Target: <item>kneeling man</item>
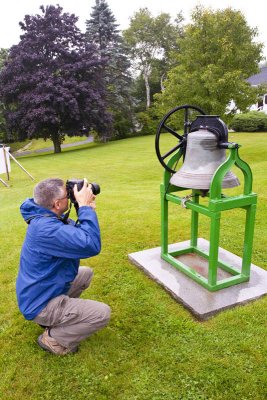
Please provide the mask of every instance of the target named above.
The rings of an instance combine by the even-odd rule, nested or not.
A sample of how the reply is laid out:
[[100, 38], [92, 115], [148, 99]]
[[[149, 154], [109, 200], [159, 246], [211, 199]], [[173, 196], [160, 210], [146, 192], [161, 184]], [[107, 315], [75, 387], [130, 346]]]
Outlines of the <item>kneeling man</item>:
[[63, 218], [64, 214], [68, 209], [68, 196], [65, 183], [60, 179], [46, 179], [35, 186], [34, 191], [34, 198], [28, 199], [20, 206], [21, 213], [28, 226], [26, 237], [21, 251], [20, 264], [16, 287], [17, 297], [20, 310], [27, 320], [31, 320], [44, 327], [44, 333], [38, 337], [38, 343], [40, 347], [54, 354], [63, 355], [76, 352], [80, 341], [108, 324], [110, 317], [110, 309], [108, 305], [96, 301], [78, 298], [89, 285], [94, 272], [88, 267], [79, 267], [80, 259], [95, 256], [100, 252], [101, 245], [99, 224], [95, 210], [95, 197], [85, 178], [83, 187], [79, 192], [76, 185], [73, 192], [79, 206], [78, 213], [79, 222], [75, 224], [72, 220]]

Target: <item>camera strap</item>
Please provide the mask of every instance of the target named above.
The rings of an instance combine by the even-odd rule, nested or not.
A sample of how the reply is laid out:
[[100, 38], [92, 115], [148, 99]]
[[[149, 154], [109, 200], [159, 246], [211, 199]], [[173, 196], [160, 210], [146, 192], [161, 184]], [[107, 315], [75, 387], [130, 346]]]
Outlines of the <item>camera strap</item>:
[[64, 224], [68, 224], [68, 222], [67, 222], [71, 211], [72, 203], [73, 202], [70, 202], [70, 206], [68, 211], [67, 212], [62, 219], [61, 217], [60, 219]]
[[[72, 202], [70, 202], [70, 206], [68, 211], [67, 212], [62, 219], [62, 217], [59, 217], [59, 218], [64, 224], [68, 224], [68, 220], [71, 210], [72, 206]], [[74, 204], [76, 210], [77, 216], [78, 214], [78, 210], [79, 208], [78, 203], [77, 203]], [[78, 218], [75, 223], [75, 227], [78, 224], [79, 220]], [[75, 205], [77, 204], [77, 206]]]

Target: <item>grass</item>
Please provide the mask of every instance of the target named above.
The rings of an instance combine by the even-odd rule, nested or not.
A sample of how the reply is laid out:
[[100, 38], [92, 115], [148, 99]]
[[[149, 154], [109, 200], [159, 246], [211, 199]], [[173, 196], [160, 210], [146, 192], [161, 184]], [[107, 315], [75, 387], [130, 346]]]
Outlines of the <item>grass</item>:
[[[39, 349], [35, 340], [42, 331], [40, 327], [23, 319], [17, 308], [15, 292], [15, 281], [18, 267], [20, 250], [27, 227], [19, 214], [19, 206], [26, 197], [31, 197], [34, 184], [22, 170], [12, 162], [10, 189], [0, 185], [0, 232], [1, 236], [0, 301], [0, 399], [107, 400], [161, 400], [230, 399], [255, 400], [266, 399], [266, 315], [267, 297], [262, 298], [249, 304], [226, 311], [203, 323], [197, 322], [190, 313], [159, 286], [127, 261], [127, 254], [160, 245], [160, 212], [159, 189], [163, 171], [156, 157], [154, 147], [154, 137], [148, 136], [101, 144], [88, 145], [63, 150], [62, 154], [45, 154], [22, 157], [18, 160], [35, 178], [36, 182], [44, 178], [58, 176], [64, 179], [85, 177], [100, 184], [102, 193], [97, 197], [97, 208], [102, 234], [102, 251], [99, 256], [82, 261], [82, 265], [91, 265], [96, 273], [91, 287], [82, 296], [108, 303], [112, 309], [112, 318], [109, 326], [82, 343], [77, 354], [64, 357], [56, 357]], [[266, 242], [267, 192], [267, 138], [266, 134], [232, 134], [230, 140], [243, 144], [239, 155], [251, 165], [254, 176], [254, 191], [259, 194], [254, 244], [253, 263], [267, 270]], [[240, 255], [241, 243], [242, 212], [231, 211], [223, 224], [223, 247]], [[176, 207], [171, 208], [170, 243], [188, 239], [188, 211]], [[202, 223], [201, 236], [208, 238], [206, 224]]]
[[[14, 152], [24, 148], [25, 150], [30, 151], [40, 150], [40, 149], [53, 147], [53, 143], [52, 140], [48, 139], [46, 141], [42, 139], [28, 139], [20, 142], [16, 142], [9, 144], [5, 146], [10, 146], [11, 152]], [[63, 144], [66, 144], [73, 143], [81, 141], [86, 140], [86, 136], [75, 136], [73, 137], [65, 136], [65, 140], [64, 140]]]

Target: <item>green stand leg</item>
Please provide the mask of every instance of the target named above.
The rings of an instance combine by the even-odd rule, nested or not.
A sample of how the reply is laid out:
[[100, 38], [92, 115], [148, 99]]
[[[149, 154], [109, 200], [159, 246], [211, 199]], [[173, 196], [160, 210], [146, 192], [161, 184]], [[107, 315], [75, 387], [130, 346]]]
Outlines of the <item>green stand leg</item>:
[[242, 265], [242, 275], [249, 277], [250, 275], [251, 256], [252, 254], [252, 246], [254, 233], [255, 217], [256, 210], [256, 206], [255, 204], [247, 208], [246, 217], [245, 233], [244, 244], [243, 258]]
[[[197, 247], [198, 233], [198, 217], [199, 213], [196, 211], [192, 210], [191, 213], [191, 239], [190, 243], [191, 247]], [[193, 203], [195, 204], [199, 204], [199, 196], [194, 190], [193, 192]]]
[[165, 189], [163, 185], [161, 185], [161, 254], [167, 254], [168, 252], [168, 201], [166, 200], [165, 193]]
[[217, 282], [217, 278], [218, 258], [219, 240], [220, 230], [220, 221], [221, 213], [213, 213], [215, 214], [211, 216], [210, 237], [209, 262], [208, 279], [208, 284], [211, 286], [215, 286]]

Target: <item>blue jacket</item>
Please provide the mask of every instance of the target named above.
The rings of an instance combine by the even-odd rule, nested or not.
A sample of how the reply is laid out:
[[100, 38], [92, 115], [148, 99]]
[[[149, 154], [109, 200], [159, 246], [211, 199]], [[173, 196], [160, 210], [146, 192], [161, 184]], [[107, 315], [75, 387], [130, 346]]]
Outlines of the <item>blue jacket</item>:
[[78, 211], [79, 223], [75, 226], [73, 220], [68, 224], [64, 224], [55, 213], [36, 204], [33, 199], [27, 199], [21, 206], [20, 210], [25, 221], [29, 223], [25, 240], [21, 251], [20, 264], [16, 285], [17, 299], [20, 310], [27, 320], [31, 320], [36, 317], [52, 298], [68, 292], [71, 283], [77, 275], [78, 271], [80, 258], [86, 258], [94, 256], [99, 253], [101, 248], [100, 231], [96, 214], [94, 210], [90, 207], [84, 206], [80, 207]]

